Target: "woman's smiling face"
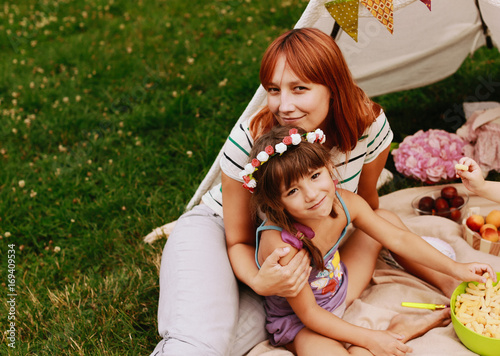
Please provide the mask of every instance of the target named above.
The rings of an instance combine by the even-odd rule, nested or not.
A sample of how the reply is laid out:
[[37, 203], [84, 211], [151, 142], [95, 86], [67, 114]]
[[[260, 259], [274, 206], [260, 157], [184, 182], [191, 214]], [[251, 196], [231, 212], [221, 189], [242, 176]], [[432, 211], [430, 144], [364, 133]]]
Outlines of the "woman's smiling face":
[[313, 131], [317, 128], [326, 129], [326, 118], [329, 111], [331, 95], [329, 89], [324, 85], [301, 81], [288, 66], [285, 57], [281, 56], [277, 62], [273, 74], [272, 80], [267, 87], [267, 103], [270, 110], [274, 115], [280, 125], [289, 125], [302, 127], [305, 131]]

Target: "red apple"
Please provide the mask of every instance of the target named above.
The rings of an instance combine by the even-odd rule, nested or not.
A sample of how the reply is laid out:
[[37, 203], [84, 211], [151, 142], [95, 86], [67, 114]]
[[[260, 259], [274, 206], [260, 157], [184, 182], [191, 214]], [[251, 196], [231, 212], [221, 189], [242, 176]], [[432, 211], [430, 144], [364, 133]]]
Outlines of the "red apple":
[[444, 199], [450, 200], [458, 195], [457, 189], [455, 187], [451, 186], [447, 186], [441, 189], [441, 197], [446, 198]]
[[473, 214], [467, 218], [466, 223], [466, 224], [472, 231], [479, 232], [480, 229], [485, 223], [484, 217], [480, 215], [474, 214]]

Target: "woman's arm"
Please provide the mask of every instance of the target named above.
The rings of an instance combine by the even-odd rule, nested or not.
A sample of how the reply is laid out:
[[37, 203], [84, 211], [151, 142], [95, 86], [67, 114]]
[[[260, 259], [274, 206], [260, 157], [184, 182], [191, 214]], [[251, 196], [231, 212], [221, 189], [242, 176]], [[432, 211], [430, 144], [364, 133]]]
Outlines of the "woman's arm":
[[228, 255], [234, 272], [237, 278], [249, 286], [257, 293], [264, 296], [268, 295], [295, 296], [303, 287], [306, 283], [310, 269], [308, 255], [303, 251], [297, 254], [285, 268], [277, 262], [291, 250], [280, 248], [273, 251], [258, 270], [255, 261], [255, 235], [256, 227], [252, 219], [250, 209], [250, 193], [242, 187], [242, 183], [235, 180], [222, 173], [223, 209]]
[[389, 146], [379, 154], [376, 159], [369, 163], [363, 166], [358, 185], [358, 195], [364, 198], [373, 209], [377, 209], [379, 206], [379, 198], [376, 186], [379, 177], [382, 171], [385, 166], [390, 149], [390, 146]]

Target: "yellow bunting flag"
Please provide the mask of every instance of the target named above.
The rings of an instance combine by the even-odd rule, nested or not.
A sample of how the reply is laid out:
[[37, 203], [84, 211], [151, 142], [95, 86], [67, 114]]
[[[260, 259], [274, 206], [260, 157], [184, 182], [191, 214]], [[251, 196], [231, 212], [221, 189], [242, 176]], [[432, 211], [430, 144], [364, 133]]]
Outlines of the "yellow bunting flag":
[[387, 28], [392, 35], [393, 31], [393, 0], [361, 0], [361, 3], [371, 12], [373, 16]]
[[358, 30], [358, 22], [359, 0], [333, 0], [325, 3], [325, 7], [341, 28], [351, 37], [357, 42]]
[[419, 0], [426, 5], [428, 8], [430, 12], [431, 10], [431, 0]]

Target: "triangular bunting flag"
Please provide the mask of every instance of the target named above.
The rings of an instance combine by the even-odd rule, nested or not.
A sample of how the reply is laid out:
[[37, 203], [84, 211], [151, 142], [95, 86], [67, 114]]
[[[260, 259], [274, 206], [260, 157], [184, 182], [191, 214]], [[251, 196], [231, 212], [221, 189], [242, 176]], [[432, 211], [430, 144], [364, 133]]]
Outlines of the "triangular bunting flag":
[[428, 8], [430, 12], [431, 10], [431, 0], [419, 0], [426, 5]]
[[393, 0], [361, 0], [361, 3], [371, 12], [373, 16], [387, 28], [392, 35], [393, 31]]
[[358, 30], [358, 22], [359, 0], [334, 0], [326, 3], [325, 6], [328, 11], [335, 20], [344, 31], [357, 42]]

